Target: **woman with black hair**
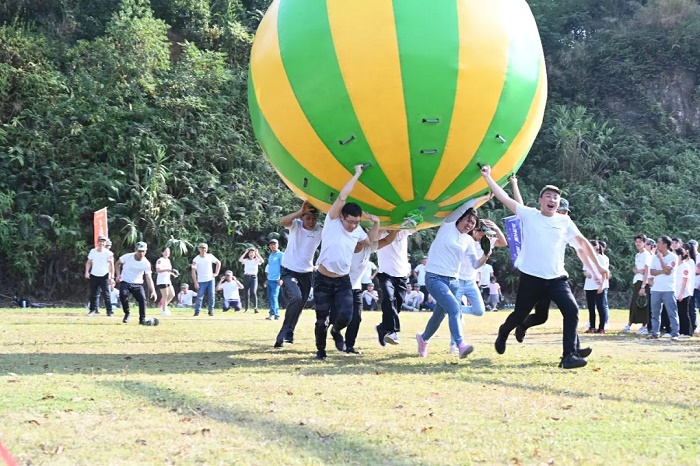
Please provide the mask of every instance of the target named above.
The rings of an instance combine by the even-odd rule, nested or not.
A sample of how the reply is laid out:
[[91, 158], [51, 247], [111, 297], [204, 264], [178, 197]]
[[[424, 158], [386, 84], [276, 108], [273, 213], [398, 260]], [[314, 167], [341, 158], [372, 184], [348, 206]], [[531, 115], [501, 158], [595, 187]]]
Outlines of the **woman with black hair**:
[[[605, 334], [604, 328], [607, 315], [607, 301], [606, 297], [608, 285], [606, 280], [596, 281], [595, 275], [588, 266], [584, 264], [583, 271], [586, 278], [584, 283], [584, 287], [589, 313], [589, 328], [586, 333], [596, 333]], [[591, 245], [598, 255], [598, 263], [607, 268], [604, 257], [601, 253], [600, 243], [595, 240], [590, 240]], [[599, 326], [596, 330], [596, 307], [599, 315]]]
[[688, 338], [693, 335], [691, 311], [691, 297], [693, 293], [693, 287], [695, 276], [695, 265], [694, 250], [689, 244], [685, 243], [674, 251], [679, 256], [679, 264], [676, 268], [676, 297], [678, 305], [679, 327], [679, 338]]
[[244, 265], [243, 294], [243, 302], [244, 312], [248, 312], [249, 307], [249, 303], [251, 303], [255, 313], [258, 313], [257, 289], [258, 287], [258, 272], [259, 266], [263, 264], [264, 261], [258, 252], [257, 248], [253, 247], [249, 247], [239, 259], [239, 262]]

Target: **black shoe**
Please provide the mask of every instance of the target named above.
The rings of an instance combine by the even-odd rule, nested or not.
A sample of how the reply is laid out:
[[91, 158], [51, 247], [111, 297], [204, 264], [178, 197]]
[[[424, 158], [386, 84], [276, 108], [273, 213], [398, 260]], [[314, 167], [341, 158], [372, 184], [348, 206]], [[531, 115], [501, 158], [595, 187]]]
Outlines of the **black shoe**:
[[123, 319], [123, 323], [125, 323], [125, 324], [129, 322], [129, 314], [125, 314], [124, 318]]
[[111, 317], [115, 314], [113, 312], [109, 312], [105, 315], [107, 315], [107, 317]]
[[351, 354], [358, 354], [356, 355], [363, 354], [358, 350], [354, 349], [353, 347], [348, 347], [350, 348], [346, 348], [345, 352]]
[[139, 320], [139, 325], [147, 325], [145, 320]]
[[580, 348], [576, 353], [577, 356], [581, 358], [585, 358], [589, 356], [592, 352], [592, 348], [588, 347], [584, 348]]
[[346, 347], [343, 336], [337, 331], [333, 329], [335, 328], [331, 328], [330, 333], [330, 334], [334, 341], [335, 345], [338, 350], [342, 352], [346, 351]]
[[379, 344], [383, 347], [387, 346], [386, 345], [386, 343], [384, 339], [385, 334], [386, 333], [381, 330], [380, 329], [380, 325], [376, 325], [375, 328], [377, 333]]
[[228, 309], [222, 309], [222, 312], [228, 312]]
[[247, 313], [248, 311], [248, 309], [246, 309], [242, 312]]
[[525, 337], [526, 333], [526, 328], [522, 325], [517, 325], [515, 329], [515, 334], [516, 340], [520, 343], [522, 343]]
[[258, 314], [259, 312], [256, 308], [254, 311], [255, 314]]
[[283, 341], [281, 340], [276, 340], [276, 342], [274, 344], [274, 348], [282, 348], [283, 346]]
[[199, 316], [199, 312], [195, 312], [194, 314], [194, 318], [195, 317]]
[[495, 341], [494, 345], [495, 349], [498, 354], [504, 354], [506, 350], [506, 339], [502, 338], [499, 336]]
[[575, 355], [576, 354], [570, 354], [563, 357], [559, 365], [560, 368], [571, 369], [583, 367], [587, 365], [587, 361], [585, 359]]
[[209, 317], [210, 316], [213, 316], [215, 314], [212, 312], [208, 312]]
[[316, 353], [316, 358], [317, 360], [321, 360], [325, 359], [327, 355], [325, 350], [318, 350]]

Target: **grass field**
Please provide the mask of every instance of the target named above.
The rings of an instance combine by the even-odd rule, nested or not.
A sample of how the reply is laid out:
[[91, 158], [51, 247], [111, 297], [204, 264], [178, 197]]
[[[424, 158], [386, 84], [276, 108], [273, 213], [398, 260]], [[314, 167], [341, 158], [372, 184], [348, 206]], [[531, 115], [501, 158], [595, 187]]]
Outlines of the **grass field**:
[[366, 312], [357, 347], [364, 352], [359, 356], [330, 351], [326, 361], [314, 361], [313, 311], [304, 311], [294, 343], [276, 351], [271, 347], [281, 322], [263, 320], [266, 314], [219, 313], [192, 318], [190, 310], [177, 310], [157, 327], [121, 324], [121, 318], [86, 317], [84, 309], [0, 309], [0, 440], [21, 464], [95, 465], [100, 464], [244, 464], [267, 465], [321, 464], [394, 465], [533, 464], [697, 464], [700, 460], [700, 339], [649, 342], [634, 335], [618, 333], [626, 321], [626, 311], [613, 311], [608, 335], [581, 335], [583, 344], [595, 348], [587, 367], [571, 371], [559, 369], [561, 317], [555, 310], [548, 324], [530, 332], [523, 345], [510, 338], [506, 354], [500, 356], [492, 349], [495, 331], [507, 314], [503, 311], [464, 320], [468, 339], [477, 348], [465, 361], [448, 354], [449, 333], [446, 322], [431, 342], [428, 358], [417, 358], [414, 335], [424, 327], [428, 313], [402, 313], [402, 342], [399, 346], [380, 348], [373, 327], [381, 318], [378, 312]]

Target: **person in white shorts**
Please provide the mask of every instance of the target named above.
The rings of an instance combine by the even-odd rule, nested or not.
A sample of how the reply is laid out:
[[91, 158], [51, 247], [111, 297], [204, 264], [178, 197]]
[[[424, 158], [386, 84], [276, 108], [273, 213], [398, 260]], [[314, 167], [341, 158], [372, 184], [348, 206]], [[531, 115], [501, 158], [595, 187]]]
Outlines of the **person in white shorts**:
[[162, 255], [156, 262], [155, 266], [157, 275], [156, 284], [157, 288], [160, 289], [161, 296], [160, 305], [162, 315], [171, 315], [168, 305], [173, 299], [175, 295], [171, 280], [171, 276], [178, 276], [177, 272], [172, 269], [171, 262], [169, 258], [171, 251], [169, 247], [165, 247], [162, 251]]

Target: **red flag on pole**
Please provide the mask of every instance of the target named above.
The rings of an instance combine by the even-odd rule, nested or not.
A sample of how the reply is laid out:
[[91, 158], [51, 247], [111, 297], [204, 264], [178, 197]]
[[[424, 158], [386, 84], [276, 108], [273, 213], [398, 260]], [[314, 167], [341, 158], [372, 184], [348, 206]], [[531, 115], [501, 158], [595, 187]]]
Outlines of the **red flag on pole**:
[[94, 242], [96, 248], [98, 244], [98, 237], [101, 236], [108, 238], [107, 209], [106, 207], [95, 212], [94, 213]]

